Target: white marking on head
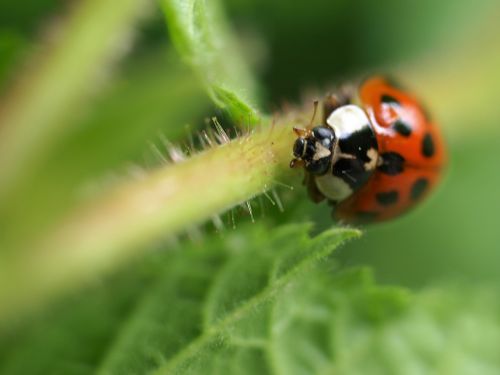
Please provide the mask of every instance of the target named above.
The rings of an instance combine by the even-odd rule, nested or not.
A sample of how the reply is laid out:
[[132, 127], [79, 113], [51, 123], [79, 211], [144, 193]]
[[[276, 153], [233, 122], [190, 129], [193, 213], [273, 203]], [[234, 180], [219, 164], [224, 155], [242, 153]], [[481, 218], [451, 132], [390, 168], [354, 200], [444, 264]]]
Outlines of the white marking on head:
[[362, 130], [365, 126], [371, 124], [364, 110], [358, 106], [354, 105], [347, 105], [339, 108], [332, 112], [326, 121], [329, 126], [333, 128], [338, 138], [342, 138], [342, 135], [347, 135], [352, 133], [358, 131]]
[[313, 156], [313, 160], [318, 160], [331, 155], [331, 151], [327, 148], [323, 146], [320, 142], [316, 142], [315, 145], [315, 153]]

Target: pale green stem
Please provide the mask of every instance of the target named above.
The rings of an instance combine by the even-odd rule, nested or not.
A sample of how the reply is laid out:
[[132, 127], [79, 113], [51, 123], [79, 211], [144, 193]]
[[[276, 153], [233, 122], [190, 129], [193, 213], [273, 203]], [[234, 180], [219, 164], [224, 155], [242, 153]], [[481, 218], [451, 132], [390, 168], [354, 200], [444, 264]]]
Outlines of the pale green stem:
[[82, 99], [98, 82], [99, 74], [104, 74], [109, 64], [130, 41], [130, 34], [134, 21], [151, 5], [145, 0], [85, 0], [78, 4], [65, 26], [57, 34], [57, 42], [51, 47], [46, 49], [35, 65], [31, 64], [31, 70], [24, 72], [18, 84], [4, 101], [0, 113], [0, 201], [15, 186], [16, 182], [30, 171], [43, 153], [71, 124], [71, 116], [80, 109]]
[[59, 228], [32, 251], [9, 261], [7, 269], [0, 269], [0, 319], [38, 303], [73, 287], [146, 251], [151, 240], [179, 233], [188, 227], [206, 220], [271, 188], [276, 183], [276, 178], [288, 170], [294, 136], [291, 130], [292, 120], [280, 120], [280, 125], [262, 127], [251, 134], [222, 145], [216, 146], [180, 163], [164, 166], [146, 175], [143, 179], [124, 183], [95, 201], [82, 207], [63, 223]]

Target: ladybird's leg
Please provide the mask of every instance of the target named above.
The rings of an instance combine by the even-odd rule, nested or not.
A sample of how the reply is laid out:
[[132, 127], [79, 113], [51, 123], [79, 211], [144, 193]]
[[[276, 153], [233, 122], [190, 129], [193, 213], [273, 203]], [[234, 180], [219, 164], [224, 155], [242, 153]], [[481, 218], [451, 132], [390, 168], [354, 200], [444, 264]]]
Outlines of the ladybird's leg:
[[324, 99], [323, 106], [323, 123], [325, 124], [327, 119], [333, 111], [341, 106], [339, 103], [340, 103], [339, 99], [337, 94], [330, 94]]
[[330, 215], [333, 221], [335, 221], [337, 224], [342, 226], [350, 224], [348, 220], [347, 222], [342, 216], [339, 216], [338, 210], [337, 206], [338, 206], [337, 202], [329, 201], [329, 206], [331, 207], [331, 211]]
[[313, 176], [310, 174], [306, 172], [305, 175], [303, 183], [306, 186], [307, 190], [309, 196], [313, 202], [318, 203], [324, 200], [325, 196], [321, 193], [317, 187]]
[[305, 129], [300, 129], [294, 128], [295, 133], [300, 136], [299, 131], [304, 133], [305, 136], [309, 135], [312, 130], [314, 126], [314, 121], [317, 113], [319, 102], [320, 101], [316, 100], [313, 103], [313, 111], [311, 119], [309, 123], [305, 127]]
[[326, 96], [323, 102], [323, 123], [326, 123], [327, 119], [333, 111], [340, 107], [350, 104], [352, 104], [354, 95], [354, 89], [352, 85], [343, 85], [335, 94], [330, 94]]
[[339, 202], [329, 199], [328, 202], [327, 201], [329, 207], [331, 207], [331, 218], [336, 221], [340, 223], [341, 223], [342, 219], [338, 217], [337, 213], [336, 213]]
[[330, 199], [329, 201], [328, 199], [328, 205], [334, 208], [337, 206], [338, 202], [339, 201], [335, 201]]
[[332, 206], [331, 216], [334, 221], [341, 225], [364, 225], [373, 223], [380, 220], [378, 218], [378, 213], [374, 212], [350, 212], [349, 209], [345, 209], [342, 202], [338, 203], [332, 202], [331, 206]]

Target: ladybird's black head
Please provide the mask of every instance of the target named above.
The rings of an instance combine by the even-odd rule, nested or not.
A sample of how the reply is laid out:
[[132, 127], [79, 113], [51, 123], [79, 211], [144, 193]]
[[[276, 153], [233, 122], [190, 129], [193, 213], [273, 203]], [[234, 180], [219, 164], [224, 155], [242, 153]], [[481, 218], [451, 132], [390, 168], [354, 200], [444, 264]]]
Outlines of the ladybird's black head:
[[292, 162], [292, 167], [296, 162], [298, 160], [303, 161], [305, 169], [309, 172], [318, 175], [324, 174], [329, 170], [331, 163], [335, 135], [332, 128], [326, 126], [317, 126], [304, 137], [300, 136], [295, 142], [293, 148], [293, 154], [295, 158]]

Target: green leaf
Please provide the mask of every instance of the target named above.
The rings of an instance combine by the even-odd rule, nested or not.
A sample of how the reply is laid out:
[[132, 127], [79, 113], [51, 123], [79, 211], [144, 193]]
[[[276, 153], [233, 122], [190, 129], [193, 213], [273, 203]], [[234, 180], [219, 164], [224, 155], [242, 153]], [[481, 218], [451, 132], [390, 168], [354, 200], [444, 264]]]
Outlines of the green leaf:
[[379, 287], [373, 283], [371, 272], [361, 268], [336, 275], [329, 272], [318, 273], [317, 279], [309, 279], [299, 283], [293, 292], [285, 294], [274, 306], [269, 352], [273, 365], [273, 374], [426, 374], [430, 373], [449, 374], [497, 374], [500, 370], [500, 360], [496, 351], [500, 344], [499, 302], [492, 290], [477, 288], [462, 289], [451, 287], [433, 288], [411, 296], [404, 289]]
[[208, 91], [215, 104], [226, 109], [235, 121], [246, 123], [256, 123], [259, 117], [256, 105], [257, 99], [257, 86], [243, 57], [239, 50], [239, 45], [231, 32], [218, 1], [194, 0], [161, 0], [171, 37], [176, 47], [187, 63], [191, 65], [205, 83]]
[[312, 239], [307, 234], [309, 226], [291, 225], [271, 230], [261, 225], [239, 227], [237, 232], [223, 232], [223, 236], [208, 237], [201, 245], [184, 245], [166, 252], [157, 252], [104, 285], [61, 302], [58, 308], [42, 316], [28, 328], [12, 333], [0, 342], [0, 373], [17, 374], [63, 373], [68, 374], [96, 373], [107, 374], [137, 373], [178, 374], [414, 374], [429, 373], [472, 374], [497, 374], [500, 369], [500, 362], [496, 350], [500, 346], [499, 303], [494, 292], [486, 288], [459, 288], [447, 286], [429, 289], [412, 295], [404, 289], [376, 286], [370, 271], [363, 269], [336, 271], [334, 263], [323, 260], [342, 242], [357, 235], [357, 231], [346, 229], [331, 229]]
[[[242, 322], [247, 325], [261, 324], [258, 312], [300, 274], [308, 270], [343, 241], [358, 234], [355, 230], [331, 230], [312, 240], [307, 237], [307, 226], [291, 225], [283, 227], [271, 234], [261, 228], [256, 228], [246, 235], [236, 234], [221, 243], [216, 243], [208, 249], [198, 249], [196, 258], [184, 253], [168, 274], [151, 293], [150, 298], [132, 319], [116, 347], [111, 349], [101, 369], [103, 373], [118, 373], [132, 369], [137, 372], [180, 373], [185, 370], [194, 371], [197, 365], [212, 357], [215, 348], [223, 348]], [[224, 252], [228, 258], [221, 259]]]
[[103, 352], [113, 343], [113, 339], [123, 328], [123, 324], [134, 309], [141, 296], [157, 278], [161, 270], [157, 267], [158, 257], [154, 256], [147, 261], [135, 265], [133, 270], [116, 276], [105, 285], [94, 287], [82, 293], [68, 297], [58, 303], [49, 310], [39, 315], [31, 322], [12, 328], [10, 332], [2, 332], [0, 339], [0, 374], [78, 374], [91, 373]]
[[62, 302], [57, 309], [43, 316], [24, 332], [14, 332], [0, 343], [0, 373], [18, 374], [57, 373], [77, 373], [76, 369], [106, 373], [141, 373], [157, 371], [169, 373], [171, 368], [176, 371], [191, 363], [196, 363], [235, 335], [240, 336], [259, 327], [263, 333], [265, 326], [259, 315], [302, 274], [308, 274], [319, 261], [327, 256], [342, 242], [358, 234], [357, 230], [333, 229], [311, 240], [307, 234], [309, 226], [291, 225], [272, 231], [260, 225], [252, 225], [232, 233], [224, 233], [224, 238], [209, 238], [201, 245], [185, 246], [165, 252], [152, 254], [147, 261], [121, 274], [106, 286]]

